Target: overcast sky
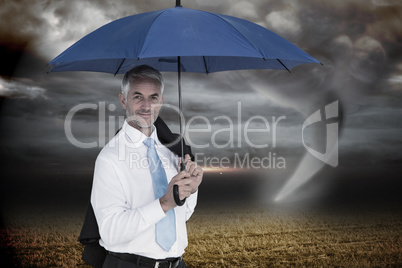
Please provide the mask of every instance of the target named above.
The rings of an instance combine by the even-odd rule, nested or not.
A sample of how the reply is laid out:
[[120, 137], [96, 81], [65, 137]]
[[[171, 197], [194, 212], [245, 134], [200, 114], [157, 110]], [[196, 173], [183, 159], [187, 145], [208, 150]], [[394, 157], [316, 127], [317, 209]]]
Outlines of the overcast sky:
[[[264, 0], [248, 1], [220, 0], [182, 0], [184, 7], [231, 15], [252, 21], [275, 32], [301, 48], [325, 65], [309, 64], [293, 68], [291, 73], [276, 70], [234, 71], [209, 74], [182, 74], [184, 112], [187, 120], [202, 115], [207, 119], [192, 120], [191, 128], [205, 128], [206, 120], [212, 124], [211, 132], [190, 134], [188, 143], [210, 146], [193, 150], [205, 156], [234, 159], [236, 154], [263, 157], [273, 153], [286, 160], [286, 173], [292, 173], [307, 152], [302, 142], [302, 126], [307, 117], [327, 104], [338, 101], [341, 133], [339, 144], [339, 164], [344, 167], [396, 167], [402, 160], [402, 4], [396, 0], [373, 0], [321, 1], [317, 0], [289, 1]], [[95, 158], [103, 142], [109, 139], [109, 123], [115, 119], [116, 125], [111, 127], [111, 134], [117, 129], [118, 117], [125, 114], [118, 101], [121, 75], [70, 72], [47, 74], [47, 63], [83, 36], [103, 25], [121, 17], [144, 12], [173, 7], [176, 1], [160, 0], [45, 1], [23, 0], [19, 1], [1, 1], [0, 52], [2, 61], [0, 73], [1, 117], [0, 121], [2, 162], [5, 166], [36, 172], [91, 173]], [[272, 130], [272, 122], [279, 119], [276, 132], [249, 133], [249, 144], [243, 134], [239, 136], [238, 128], [242, 134], [248, 120], [254, 116], [266, 118]], [[84, 149], [75, 146], [66, 138], [65, 121], [68, 112], [79, 104], [96, 105], [96, 109], [90, 108], [79, 110], [72, 119], [72, 133], [77, 140], [85, 143], [98, 142], [94, 148]], [[177, 107], [177, 74], [165, 73], [165, 102]], [[320, 124], [317, 130], [307, 131], [305, 139], [318, 151], [325, 151], [325, 124]], [[177, 116], [166, 108], [161, 116], [178, 132]], [[264, 128], [263, 120], [251, 121], [249, 128]], [[229, 117], [234, 124], [233, 131], [218, 131], [229, 127], [228, 120], [218, 116]], [[99, 121], [106, 123], [105, 136], [99, 136]], [[99, 119], [101, 108], [105, 107], [105, 120]], [[258, 145], [268, 144], [268, 148], [254, 148]], [[224, 146], [233, 137], [233, 146]], [[213, 141], [222, 148], [213, 146]]]

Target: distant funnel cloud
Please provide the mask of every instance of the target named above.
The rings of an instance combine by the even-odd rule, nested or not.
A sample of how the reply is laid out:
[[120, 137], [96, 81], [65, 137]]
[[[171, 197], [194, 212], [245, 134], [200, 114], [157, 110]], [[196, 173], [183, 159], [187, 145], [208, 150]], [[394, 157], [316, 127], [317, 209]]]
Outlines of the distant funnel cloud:
[[[339, 89], [342, 85], [339, 81], [337, 77], [338, 72], [334, 72], [334, 66], [329, 63], [324, 66], [314, 66], [310, 68], [299, 69], [297, 72], [291, 74], [276, 72], [271, 73], [269, 76], [261, 72], [245, 73], [245, 72], [238, 74], [232, 81], [236, 79], [236, 84], [251, 88], [257, 92], [279, 104], [299, 111], [305, 118], [304, 124], [300, 130], [302, 135], [302, 143], [305, 149], [305, 154], [292, 174], [273, 199], [278, 202], [293, 199], [297, 194], [297, 190], [306, 183], [319, 171], [326, 165], [334, 167], [338, 166], [338, 137], [341, 130], [343, 118], [343, 98], [339, 95]], [[242, 84], [242, 79], [245, 81], [253, 81], [253, 83], [246, 85]], [[265, 75], [263, 79], [260, 78]]]
[[[276, 202], [284, 200], [297, 189], [304, 184], [316, 174], [323, 166], [327, 164], [334, 167], [338, 166], [338, 148], [340, 116], [339, 99], [325, 106], [323, 113], [326, 115], [322, 118], [321, 114], [322, 114], [321, 108], [308, 117], [304, 123], [302, 128], [303, 134], [302, 133], [303, 145], [309, 153], [306, 153], [293, 174], [279, 192], [275, 199]], [[311, 144], [316, 146], [309, 147], [306, 143], [304, 133], [307, 127], [313, 127], [313, 132], [311, 136]], [[322, 141], [323, 137], [326, 137], [325, 142], [325, 152], [321, 153], [311, 147], [317, 147]], [[322, 124], [315, 126], [314, 124], [323, 123], [323, 121], [330, 121], [329, 123], [324, 123], [326, 127], [322, 128]], [[331, 121], [335, 119], [338, 121], [333, 122]]]

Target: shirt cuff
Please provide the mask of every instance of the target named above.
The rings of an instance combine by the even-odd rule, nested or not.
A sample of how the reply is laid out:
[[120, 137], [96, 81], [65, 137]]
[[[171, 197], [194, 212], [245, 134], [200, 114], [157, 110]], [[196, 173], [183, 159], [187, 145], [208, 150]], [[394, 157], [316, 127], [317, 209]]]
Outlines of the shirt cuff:
[[146, 222], [149, 224], [154, 224], [158, 222], [163, 218], [166, 216], [166, 215], [161, 206], [160, 203], [159, 199], [155, 200], [149, 204], [138, 209], [141, 214]]

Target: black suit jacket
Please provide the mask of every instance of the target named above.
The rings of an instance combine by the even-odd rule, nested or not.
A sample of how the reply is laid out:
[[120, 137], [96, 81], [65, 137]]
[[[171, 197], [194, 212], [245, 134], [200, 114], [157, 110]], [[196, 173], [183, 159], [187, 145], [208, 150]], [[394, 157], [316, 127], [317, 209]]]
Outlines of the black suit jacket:
[[[104, 261], [107, 253], [105, 249], [100, 246], [99, 242], [100, 236], [97, 223], [91, 203], [89, 202], [86, 213], [84, 221], [78, 241], [84, 245], [84, 250], [82, 255], [82, 259], [88, 264], [94, 267], [98, 268], [102, 267]], [[159, 117], [158, 117], [154, 124], [156, 125], [158, 137], [162, 144], [167, 145], [170, 150], [180, 156], [181, 156], [181, 145], [179, 135], [172, 133], [164, 121]], [[191, 148], [184, 144], [184, 154], [189, 154], [194, 161], [194, 159], [191, 153]]]

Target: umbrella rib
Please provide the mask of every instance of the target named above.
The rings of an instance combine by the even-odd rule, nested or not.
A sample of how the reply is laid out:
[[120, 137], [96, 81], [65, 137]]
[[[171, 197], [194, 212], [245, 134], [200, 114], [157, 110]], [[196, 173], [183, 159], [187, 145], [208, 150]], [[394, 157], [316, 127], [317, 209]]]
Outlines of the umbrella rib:
[[210, 74], [209, 73], [206, 61], [205, 56], [203, 56], [203, 60], [206, 73], [206, 74]]
[[126, 59], [125, 57], [122, 61], [114, 74], [115, 77], [119, 71], [121, 68], [121, 67], [125, 61]]
[[[147, 40], [148, 33], [150, 29], [153, 25], [157, 18], [167, 10], [165, 8], [164, 10], [160, 10], [162, 11], [155, 17], [147, 30], [146, 35], [145, 33], [145, 37], [141, 45], [141, 48], [137, 51], [139, 51], [138, 54], [138, 56], [141, 54], [146, 38]], [[139, 57], [137, 57], [137, 59], [138, 61]]]
[[[290, 73], [292, 72], [283, 64], [281, 60], [277, 59], [278, 62]], [[265, 59], [264, 58], [264, 60], [265, 60]]]

